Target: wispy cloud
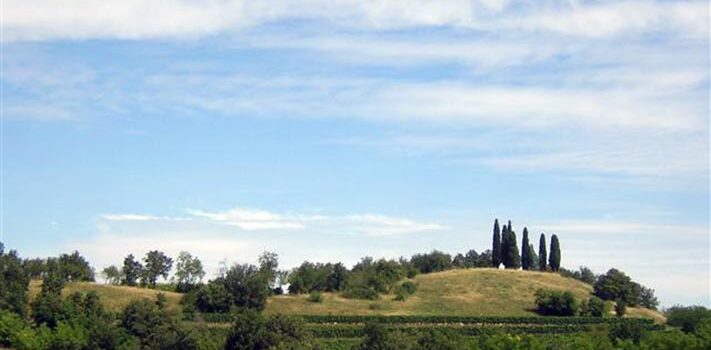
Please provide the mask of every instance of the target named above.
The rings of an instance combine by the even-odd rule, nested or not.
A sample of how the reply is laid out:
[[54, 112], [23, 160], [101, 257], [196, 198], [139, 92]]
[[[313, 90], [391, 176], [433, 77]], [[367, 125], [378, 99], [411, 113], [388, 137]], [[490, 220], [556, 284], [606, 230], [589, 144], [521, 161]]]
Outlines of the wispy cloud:
[[244, 208], [235, 208], [223, 211], [209, 211], [190, 209], [186, 210], [189, 216], [179, 217], [147, 215], [143, 214], [105, 214], [100, 216], [101, 220], [108, 222], [144, 222], [149, 221], [178, 223], [184, 221], [191, 221], [190, 226], [202, 223], [224, 225], [235, 227], [245, 231], [258, 231], [263, 230], [280, 231], [305, 230], [327, 234], [352, 234], [372, 236], [378, 236], [401, 235], [443, 229], [447, 227], [434, 223], [420, 222], [415, 220], [404, 218], [373, 214], [363, 214], [331, 215], [289, 212], [281, 214], [258, 209]]
[[343, 28], [373, 30], [387, 30], [427, 26], [472, 29], [480, 31], [539, 31], [587, 37], [604, 37], [664, 31], [684, 36], [698, 36], [707, 33], [707, 3], [702, 1], [666, 2], [648, 2], [638, 1], [581, 3], [577, 2], [539, 1], [525, 4], [507, 1], [472, 0], [423, 1], [325, 1], [321, 0], [299, 1], [244, 1], [240, 0], [203, 2], [179, 1], [147, 1], [135, 0], [91, 2], [74, 0], [54, 1], [41, 0], [27, 1], [12, 0], [3, 2], [4, 12], [2, 26], [6, 40], [82, 39], [101, 38], [139, 39], [144, 38], [190, 38], [224, 33], [280, 21], [299, 20], [316, 21]]

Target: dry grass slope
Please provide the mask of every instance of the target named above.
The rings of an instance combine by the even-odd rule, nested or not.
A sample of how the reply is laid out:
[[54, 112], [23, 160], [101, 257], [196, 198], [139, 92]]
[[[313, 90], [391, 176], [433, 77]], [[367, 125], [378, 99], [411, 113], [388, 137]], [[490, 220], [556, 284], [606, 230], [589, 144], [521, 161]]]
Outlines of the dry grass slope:
[[[465, 270], [453, 270], [416, 276], [413, 280], [418, 286], [417, 292], [405, 302], [395, 301], [393, 295], [381, 296], [380, 300], [374, 301], [345, 299], [336, 294], [323, 293], [324, 299], [322, 303], [309, 303], [307, 295], [293, 296], [289, 295], [270, 297], [265, 313], [269, 314], [316, 315], [439, 315], [484, 316], [535, 316], [534, 293], [539, 288], [558, 290], [570, 290], [581, 300], [589, 297], [592, 290], [590, 286], [574, 279], [561, 277], [557, 274], [528, 271], [520, 271], [489, 269], [469, 269]], [[91, 283], [69, 283], [62, 293], [66, 295], [77, 291], [86, 292], [90, 290], [96, 291], [109, 310], [119, 311], [133, 299], [146, 298], [154, 300], [159, 291], [141, 288], [107, 285]], [[663, 315], [658, 312], [641, 308], [628, 308], [628, 316], [653, 318], [659, 322], [665, 321]], [[168, 300], [169, 309], [180, 311], [180, 293], [164, 292]], [[41, 283], [33, 280], [30, 290], [31, 297], [38, 293]]]
[[[469, 269], [467, 270], [454, 270], [417, 276], [412, 280], [419, 285], [417, 292], [404, 302], [394, 301], [392, 295], [382, 297], [376, 301], [350, 300], [331, 293], [324, 293], [324, 301], [318, 304], [309, 302], [306, 296], [278, 296], [270, 299], [266, 311], [267, 313], [298, 314], [403, 315], [519, 316], [535, 316], [534, 292], [540, 288], [556, 290], [571, 290], [580, 300], [589, 298], [592, 288], [588, 285], [576, 280], [549, 273], [490, 269]], [[650, 317], [663, 322], [663, 317], [660, 313], [650, 310], [629, 307], [629, 316]]]
[[[102, 302], [107, 309], [111, 311], [120, 311], [131, 301], [137, 299], [146, 299], [155, 300], [157, 295], [160, 291], [142, 288], [101, 284], [86, 282], [73, 282], [66, 285], [62, 292], [63, 296], [69, 295], [75, 292], [82, 292], [95, 291], [99, 295]], [[166, 297], [168, 301], [167, 306], [169, 310], [180, 311], [181, 307], [179, 303], [182, 297], [182, 294], [171, 292], [162, 292]], [[32, 300], [39, 292], [41, 288], [41, 281], [32, 281], [30, 285], [30, 299]]]

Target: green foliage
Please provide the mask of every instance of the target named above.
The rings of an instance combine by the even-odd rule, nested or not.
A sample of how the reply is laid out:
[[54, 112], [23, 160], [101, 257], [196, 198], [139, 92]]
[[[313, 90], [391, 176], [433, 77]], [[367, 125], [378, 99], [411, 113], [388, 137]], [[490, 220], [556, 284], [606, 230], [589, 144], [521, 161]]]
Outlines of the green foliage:
[[155, 250], [148, 252], [144, 258], [144, 267], [141, 276], [141, 283], [145, 286], [155, 287], [157, 282], [158, 277], [167, 278], [172, 267], [173, 260], [162, 252]]
[[528, 232], [527, 227], [524, 227], [523, 234], [521, 250], [521, 262], [523, 270], [530, 270], [533, 265], [534, 256], [530, 255], [532, 249], [530, 245]]
[[535, 292], [537, 310], [541, 315], [550, 316], [574, 316], [576, 313], [578, 305], [573, 293], [569, 291], [562, 291], [544, 290], [540, 289]]
[[42, 288], [39, 294], [31, 304], [32, 316], [36, 324], [40, 325], [44, 324], [53, 329], [57, 324], [60, 316], [62, 305], [61, 292], [64, 286], [64, 281], [59, 275], [56, 262], [50, 262], [50, 268], [47, 275], [43, 278]]
[[205, 275], [202, 263], [197, 257], [193, 257], [188, 251], [180, 251], [176, 260], [176, 269], [174, 277], [176, 285], [176, 291], [185, 293], [196, 287], [199, 282], [200, 283]]
[[404, 278], [406, 273], [399, 261], [382, 259], [375, 261], [371, 257], [366, 257], [353, 267], [346, 285], [346, 290], [365, 288], [369, 288], [374, 290], [379, 293], [386, 293], [390, 292], [397, 282]]
[[232, 297], [232, 304], [238, 308], [245, 308], [261, 310], [265, 309], [267, 298], [271, 292], [268, 277], [259, 270], [256, 266], [248, 264], [237, 264], [228, 269], [223, 280], [219, 280], [212, 283], [224, 283], [225, 287]]
[[221, 313], [228, 312], [232, 305], [232, 297], [222, 281], [223, 280], [216, 280], [200, 288], [196, 293], [195, 304], [198, 310], [202, 312], [217, 313]]
[[80, 255], [78, 251], [75, 251], [71, 254], [64, 254], [60, 255], [57, 261], [58, 263], [60, 276], [65, 281], [88, 281], [93, 282], [95, 279], [93, 270], [86, 259]]
[[659, 304], [658, 300], [653, 289], [641, 285], [639, 297], [639, 305], [649, 309], [656, 310]]
[[106, 283], [114, 285], [120, 284], [121, 280], [121, 272], [114, 264], [103, 269], [101, 274], [104, 279], [105, 279]]
[[164, 309], [160, 307], [159, 302], [152, 302], [145, 299], [133, 301], [125, 308], [121, 316], [121, 325], [132, 335], [138, 338], [142, 348], [147, 349], [175, 349], [190, 350], [198, 348], [195, 340], [188, 330], [171, 318]]
[[450, 329], [428, 329], [430, 330], [423, 331], [414, 348], [420, 350], [462, 350], [467, 349], [462, 336], [458, 333]]
[[243, 310], [237, 314], [232, 327], [229, 332], [224, 350], [251, 350], [278, 349], [282, 350], [291, 349], [295, 350], [300, 349], [308, 350], [313, 348], [313, 344], [308, 333], [305, 331], [303, 323], [299, 320], [294, 318], [283, 316], [272, 316], [267, 319], [255, 310]]
[[668, 325], [681, 328], [681, 330], [688, 333], [695, 332], [704, 321], [711, 320], [711, 310], [708, 309], [702, 306], [690, 306], [686, 307], [682, 306], [675, 306], [666, 310], [667, 322]]
[[551, 271], [558, 271], [560, 267], [561, 260], [561, 256], [560, 243], [557, 235], [553, 234], [551, 237], [551, 242], [549, 260], [549, 264]]
[[347, 269], [341, 263], [333, 264], [327, 263], [327, 264], [304, 262], [299, 267], [294, 269], [288, 276], [289, 288], [289, 293], [296, 294], [308, 293], [315, 290], [325, 292], [336, 292], [344, 290], [349, 273]]
[[23, 267], [23, 263], [15, 251], [5, 252], [2, 242], [0, 242], [0, 310], [7, 310], [23, 316], [26, 314], [27, 296], [27, 289], [29, 284], [29, 280]]
[[632, 340], [635, 344], [639, 344], [641, 338], [645, 330], [643, 326], [638, 323], [632, 322], [616, 322], [609, 325], [609, 338], [615, 342], [622, 340]]
[[545, 234], [541, 233], [539, 241], [539, 248], [538, 267], [540, 271], [546, 271], [547, 269], [547, 252]]
[[16, 341], [16, 336], [23, 330], [28, 327], [23, 319], [18, 315], [14, 313], [8, 311], [4, 311], [0, 310], [0, 347], [9, 347], [14, 345]]
[[344, 297], [350, 299], [375, 300], [378, 300], [380, 296], [378, 292], [372, 288], [360, 286], [356, 286], [354, 287], [350, 287], [341, 295]]
[[389, 332], [387, 330], [382, 324], [376, 323], [368, 323], [364, 326], [363, 330], [365, 337], [361, 344], [354, 348], [354, 350], [403, 350], [412, 349], [413, 345], [408, 338], [397, 333]]
[[406, 281], [399, 285], [395, 289], [395, 300], [402, 301], [406, 300], [407, 298], [415, 293], [417, 288], [417, 285], [410, 281]]
[[136, 286], [139, 278], [143, 275], [143, 266], [140, 262], [136, 260], [133, 254], [129, 254], [123, 261], [123, 266], [121, 272], [123, 278], [121, 281], [121, 285]]
[[604, 300], [621, 300], [628, 304], [633, 306], [638, 304], [641, 289], [639, 285], [635, 283], [624, 273], [616, 269], [612, 268], [606, 274], [599, 276], [593, 286], [594, 294]]
[[621, 318], [622, 317], [626, 314], [627, 303], [623, 300], [619, 299], [615, 304], [615, 312], [616, 316]]
[[580, 304], [579, 311], [580, 316], [596, 317], [603, 317], [606, 313], [606, 306], [605, 302], [601, 299], [593, 296], [588, 299], [588, 300], [584, 301]]
[[452, 259], [451, 255], [435, 250], [431, 251], [433, 252], [422, 254], [418, 254], [414, 255], [411, 259], [411, 263], [418, 269], [420, 273], [428, 273], [449, 270], [452, 266]]
[[521, 258], [519, 252], [516, 235], [514, 231], [512, 230], [510, 220], [509, 225], [505, 227], [505, 228], [502, 234], [502, 261], [504, 265], [507, 269], [517, 269], [521, 267]]
[[584, 266], [580, 266], [578, 271], [574, 271], [568, 270], [564, 268], [560, 267], [558, 271], [561, 276], [575, 279], [590, 285], [594, 284], [596, 280], [596, 277], [592, 270]]
[[492, 267], [498, 268], [502, 261], [501, 258], [501, 234], [498, 219], [495, 219], [493, 231], [492, 248], [492, 259], [491, 261]]
[[324, 299], [322, 294], [321, 293], [321, 292], [316, 291], [312, 291], [309, 296], [308, 299], [309, 302], [315, 303], [319, 303], [323, 302]]

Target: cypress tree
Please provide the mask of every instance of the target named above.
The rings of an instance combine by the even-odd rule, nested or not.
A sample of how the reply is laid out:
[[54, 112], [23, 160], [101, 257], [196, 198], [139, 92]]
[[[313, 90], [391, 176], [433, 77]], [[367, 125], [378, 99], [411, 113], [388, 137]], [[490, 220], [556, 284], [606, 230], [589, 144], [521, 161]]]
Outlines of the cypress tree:
[[527, 254], [529, 270], [533, 270], [537, 269], [538, 265], [537, 262], [536, 253], [532, 244], [529, 244], [527, 250]]
[[558, 271], [560, 267], [561, 255], [560, 246], [559, 241], [557, 235], [553, 234], [551, 238], [551, 243], [549, 260], [549, 264], [552, 271]]
[[503, 263], [507, 269], [516, 269], [521, 267], [521, 260], [516, 240], [516, 236], [515, 232], [511, 228], [511, 226], [508, 226], [506, 232], [506, 240], [505, 251], [502, 244]]
[[529, 270], [530, 268], [530, 260], [528, 254], [530, 250], [530, 246], [529, 242], [528, 233], [527, 227], [524, 227], [523, 234], [522, 244], [521, 249], [521, 255], [522, 269], [525, 270]]
[[541, 233], [540, 237], [539, 246], [539, 252], [538, 267], [540, 271], [546, 271], [547, 267], [547, 256], [546, 243], [545, 234]]
[[508, 226], [505, 224], [502, 229], [501, 237], [500, 254], [500, 263], [502, 263], [506, 268], [507, 266], [508, 246], [509, 246], [508, 242], [509, 238], [508, 233]]
[[494, 268], [498, 268], [501, 262], [501, 234], [498, 219], [495, 219], [493, 231], [492, 257], [492, 265]]

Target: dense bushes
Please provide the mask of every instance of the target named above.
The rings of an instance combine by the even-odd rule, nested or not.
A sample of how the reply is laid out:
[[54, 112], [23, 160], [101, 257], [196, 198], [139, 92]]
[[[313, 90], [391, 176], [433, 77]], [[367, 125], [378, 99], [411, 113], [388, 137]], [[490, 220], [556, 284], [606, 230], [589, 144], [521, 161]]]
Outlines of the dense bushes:
[[232, 327], [228, 335], [224, 350], [257, 350], [276, 349], [285, 350], [289, 349], [298, 350], [305, 350], [312, 349], [314, 346], [309, 334], [305, 331], [303, 323], [297, 319], [279, 315], [266, 318], [259, 313], [253, 310], [244, 310], [237, 314]]
[[695, 332], [704, 321], [711, 321], [711, 310], [708, 309], [702, 306], [693, 306], [687, 307], [679, 306], [675, 306], [666, 310], [667, 322], [668, 325], [678, 327], [685, 332]]
[[417, 285], [410, 281], [406, 281], [399, 285], [395, 289], [395, 300], [402, 301], [406, 300], [407, 298], [415, 293], [417, 289]]
[[433, 252], [422, 254], [418, 254], [414, 255], [411, 259], [411, 263], [422, 273], [428, 273], [442, 271], [447, 270], [452, 268], [452, 257], [448, 254], [435, 250], [431, 251]]
[[535, 301], [537, 306], [537, 310], [541, 315], [550, 316], [574, 316], [576, 313], [578, 305], [575, 297], [573, 293], [569, 291], [556, 291], [539, 289], [535, 293]]
[[579, 313], [581, 316], [598, 317], [603, 317], [606, 313], [606, 306], [605, 302], [601, 299], [593, 296], [587, 300], [580, 303], [579, 309]]
[[8, 310], [17, 314], [24, 316], [27, 303], [27, 295], [26, 291], [29, 284], [29, 280], [22, 266], [22, 261], [19, 257], [16, 251], [5, 252], [2, 242], [0, 242], [0, 310]]
[[338, 292], [344, 289], [349, 272], [342, 263], [333, 264], [329, 263], [325, 264], [305, 262], [290, 273], [288, 278], [289, 286], [289, 293], [296, 294], [309, 293], [313, 291], [332, 292]]
[[634, 306], [638, 304], [641, 290], [641, 286], [630, 279], [627, 275], [620, 271], [614, 268], [609, 270], [606, 274], [599, 276], [593, 286], [595, 295], [605, 300], [612, 300], [616, 301], [620, 300], [627, 304]]

